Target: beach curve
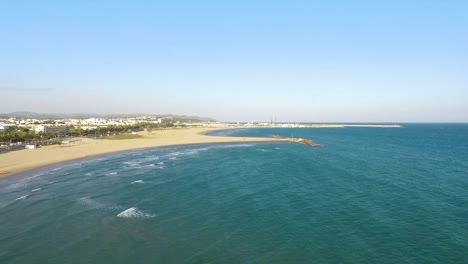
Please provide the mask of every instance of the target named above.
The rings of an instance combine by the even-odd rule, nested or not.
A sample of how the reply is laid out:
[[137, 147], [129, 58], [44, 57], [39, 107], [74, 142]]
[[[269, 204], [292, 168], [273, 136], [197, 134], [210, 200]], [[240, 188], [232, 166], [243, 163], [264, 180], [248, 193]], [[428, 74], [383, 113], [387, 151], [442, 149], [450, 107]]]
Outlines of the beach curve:
[[200, 144], [221, 143], [263, 142], [267, 142], [284, 141], [284, 140], [275, 138], [255, 137], [210, 136], [207, 133], [219, 130], [233, 129], [237, 129], [242, 127], [222, 126], [218, 127], [188, 128], [166, 129], [140, 132], [141, 138], [120, 140], [111, 140], [99, 139], [83, 140], [78, 143], [59, 146], [57, 145], [47, 146], [33, 150], [27, 149], [0, 154], [0, 178], [8, 177], [20, 173], [64, 162], [106, 154], [134, 150], [171, 146]]

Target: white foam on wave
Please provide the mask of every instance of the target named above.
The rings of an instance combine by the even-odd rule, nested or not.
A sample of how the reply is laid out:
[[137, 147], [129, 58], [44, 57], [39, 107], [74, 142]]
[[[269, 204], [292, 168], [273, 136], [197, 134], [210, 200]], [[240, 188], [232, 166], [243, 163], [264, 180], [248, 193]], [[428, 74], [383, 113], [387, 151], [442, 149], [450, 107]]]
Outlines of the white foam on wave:
[[182, 151], [178, 151], [172, 152], [164, 156], [164, 157], [169, 159], [170, 160], [175, 160], [179, 158], [177, 157], [182, 157], [191, 156], [195, 155], [202, 151], [208, 150], [210, 148], [199, 148], [195, 149], [190, 149]]
[[[235, 143], [237, 144], [230, 144], [214, 145], [202, 147], [185, 149], [179, 150], [172, 150], [168, 153], [160, 157], [166, 160], [176, 160], [181, 159], [184, 157], [197, 155], [201, 153], [202, 152], [208, 151], [216, 149], [237, 148], [238, 147], [247, 147], [254, 146], [251, 144], [239, 144]], [[148, 161], [149, 159], [147, 158], [145, 159], [139, 160], [139, 163], [144, 160]], [[160, 165], [164, 163], [165, 162], [161, 161], [157, 163]]]
[[15, 200], [15, 201], [19, 200], [23, 200], [27, 198], [29, 195], [25, 195], [20, 197], [16, 199]]
[[256, 151], [265, 152], [267, 152], [267, 150], [263, 149], [256, 149]]
[[11, 190], [13, 190], [26, 187], [26, 186], [36, 178], [44, 175], [46, 174], [40, 173], [39, 173], [20, 180], [19, 181], [9, 185], [8, 186], [7, 188]]
[[31, 192], [35, 192], [41, 190], [43, 188], [38, 188], [31, 190]]
[[132, 168], [136, 167], [140, 167], [138, 166], [142, 163], [141, 162], [135, 161], [128, 161], [121, 163], [124, 164], [124, 165]]
[[56, 172], [62, 169], [62, 167], [57, 167], [59, 168], [52, 169], [47, 172], [48, 175], [54, 175], [55, 173]]
[[142, 180], [138, 180], [131, 182], [131, 184], [141, 184], [146, 183]]
[[[154, 166], [154, 165], [152, 162], [159, 160], [159, 156], [150, 156], [148, 157], [139, 159], [128, 161], [123, 162], [122, 165], [123, 163], [126, 167], [131, 168], [139, 169], [141, 168]], [[150, 163], [149, 165], [145, 163]], [[153, 165], [151, 165], [152, 163]]]
[[78, 203], [79, 203], [88, 207], [95, 208], [100, 208], [105, 207], [105, 205], [94, 200], [89, 197], [83, 197], [78, 199]]
[[185, 156], [190, 155], [194, 155], [199, 153], [200, 152], [208, 151], [211, 150], [232, 148], [245, 147], [250, 147], [254, 145], [250, 144], [222, 144], [220, 145], [212, 145], [210, 146], [197, 148], [193, 149], [189, 149], [180, 153], [180, 155], [184, 155]]
[[201, 149], [197, 150], [183, 152], [184, 157], [185, 156], [189, 156], [198, 154], [201, 150]]
[[78, 203], [86, 207], [88, 207], [92, 209], [96, 209], [113, 210], [120, 210], [123, 208], [120, 206], [116, 206], [112, 204], [98, 201], [95, 200], [90, 197], [82, 197], [77, 200]]
[[159, 160], [159, 156], [153, 156], [155, 155], [151, 156], [150, 156], [143, 159], [140, 161], [147, 162], [155, 161]]
[[145, 213], [141, 211], [137, 208], [135, 207], [131, 207], [117, 214], [117, 217], [124, 218], [150, 218], [156, 216], [151, 214]]
[[115, 172], [111, 172], [109, 173], [104, 174], [106, 175], [116, 175], [119, 173]]

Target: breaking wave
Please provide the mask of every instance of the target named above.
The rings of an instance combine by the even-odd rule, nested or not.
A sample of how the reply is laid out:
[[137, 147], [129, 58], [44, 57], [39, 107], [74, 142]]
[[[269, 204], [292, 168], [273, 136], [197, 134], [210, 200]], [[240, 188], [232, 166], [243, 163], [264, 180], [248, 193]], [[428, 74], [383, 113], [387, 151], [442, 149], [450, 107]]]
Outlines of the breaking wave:
[[22, 196], [18, 198], [15, 199], [15, 201], [19, 200], [23, 200], [27, 198], [29, 195], [25, 195], [23, 196]]
[[137, 208], [135, 207], [131, 207], [117, 214], [117, 217], [124, 218], [151, 218], [155, 216], [151, 214], [145, 213], [141, 211]]
[[131, 184], [141, 184], [146, 183], [142, 180], [138, 180], [131, 182]]

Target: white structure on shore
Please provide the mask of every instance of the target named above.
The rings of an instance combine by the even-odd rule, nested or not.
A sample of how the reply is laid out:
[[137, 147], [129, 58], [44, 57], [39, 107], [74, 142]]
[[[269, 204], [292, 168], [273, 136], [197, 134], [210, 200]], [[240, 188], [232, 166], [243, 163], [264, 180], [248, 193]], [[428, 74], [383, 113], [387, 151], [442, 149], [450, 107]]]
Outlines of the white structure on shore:
[[57, 132], [55, 133], [60, 132], [69, 133], [69, 127], [65, 126], [52, 126], [38, 125], [34, 127], [35, 132], [42, 132], [44, 133]]
[[10, 124], [0, 124], [0, 132], [4, 132], [6, 130], [10, 129], [14, 127], [16, 127], [16, 125]]

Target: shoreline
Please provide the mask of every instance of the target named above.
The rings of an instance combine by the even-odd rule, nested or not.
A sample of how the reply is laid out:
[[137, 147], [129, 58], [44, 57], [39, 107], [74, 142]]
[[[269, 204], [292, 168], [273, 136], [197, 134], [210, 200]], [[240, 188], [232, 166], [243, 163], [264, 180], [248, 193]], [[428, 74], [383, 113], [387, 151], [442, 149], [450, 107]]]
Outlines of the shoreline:
[[0, 155], [0, 179], [14, 176], [21, 173], [50, 166], [55, 164], [99, 156], [102, 155], [135, 150], [141, 150], [162, 147], [167, 147], [188, 145], [226, 143], [284, 142], [284, 140], [272, 138], [258, 137], [240, 137], [218, 136], [210, 136], [206, 134], [214, 131], [244, 128], [240, 127], [221, 126], [222, 127], [190, 128], [183, 128], [156, 130], [151, 132], [141, 132], [142, 138], [121, 140], [95, 139], [83, 140], [78, 144], [74, 144], [59, 146], [55, 145], [42, 147], [37, 149], [27, 149], [8, 152]]
[[207, 133], [222, 130], [262, 128], [335, 128], [356, 127], [379, 128], [401, 128], [401, 125], [371, 125], [361, 124], [357, 125], [339, 124], [315, 124], [296, 127], [288, 127], [276, 125], [268, 126], [238, 126], [222, 125], [210, 127], [174, 128], [140, 132], [141, 138], [119, 140], [105, 139], [95, 139], [83, 138], [77, 143], [66, 144], [61, 146], [56, 145], [46, 146], [36, 149], [24, 149], [0, 154], [0, 179], [10, 177], [17, 174], [49, 166], [60, 163], [107, 154], [129, 151], [163, 147], [201, 144], [234, 143], [279, 142], [292, 142], [287, 139], [269, 137], [248, 137], [226, 136], [211, 136]]

